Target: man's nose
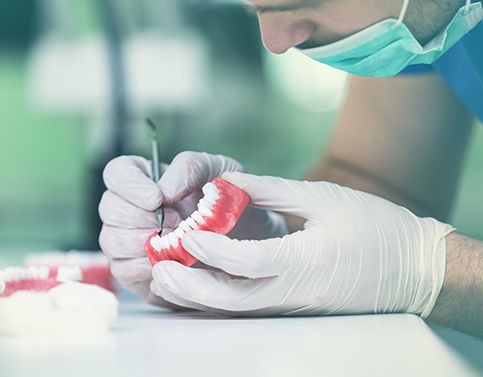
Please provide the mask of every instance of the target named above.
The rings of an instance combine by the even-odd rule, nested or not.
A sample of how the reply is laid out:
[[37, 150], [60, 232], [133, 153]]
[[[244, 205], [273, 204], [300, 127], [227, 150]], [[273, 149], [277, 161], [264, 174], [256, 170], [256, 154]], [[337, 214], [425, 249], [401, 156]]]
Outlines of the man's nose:
[[274, 14], [262, 14], [258, 16], [262, 40], [264, 47], [269, 51], [275, 54], [281, 54], [285, 52], [289, 49], [305, 42], [312, 36], [315, 28], [311, 23], [302, 21], [292, 22]]

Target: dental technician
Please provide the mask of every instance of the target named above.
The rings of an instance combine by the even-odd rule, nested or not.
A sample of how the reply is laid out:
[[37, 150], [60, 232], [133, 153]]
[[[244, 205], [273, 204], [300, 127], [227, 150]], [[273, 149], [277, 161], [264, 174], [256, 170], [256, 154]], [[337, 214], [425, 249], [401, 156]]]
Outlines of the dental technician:
[[[112, 160], [105, 169], [104, 178], [107, 189], [98, 208], [104, 224], [100, 237], [101, 248], [112, 258], [113, 273], [125, 286], [151, 303], [163, 306], [188, 308], [231, 315], [328, 315], [374, 313], [412, 313], [483, 338], [483, 242], [466, 237], [446, 223], [454, 200], [465, 154], [476, 119], [483, 121], [483, 12], [481, 1], [439, 0], [250, 0], [249, 6], [257, 11], [264, 45], [271, 52], [279, 54], [296, 47], [311, 58], [352, 74], [347, 96], [330, 143], [319, 165], [314, 168], [305, 182], [245, 174], [241, 164], [229, 157], [184, 151], [168, 166], [163, 167], [163, 176], [157, 185], [149, 179], [150, 162], [140, 157], [124, 156]], [[254, 207], [248, 208], [230, 237], [198, 231], [183, 235], [184, 248], [208, 267], [192, 269], [171, 261], [160, 262], [152, 269], [145, 255], [143, 242], [157, 227], [155, 210], [163, 204], [166, 213], [164, 233], [168, 233], [195, 210], [202, 185], [219, 175], [249, 193]], [[288, 218], [304, 219], [303, 230], [288, 232]]]

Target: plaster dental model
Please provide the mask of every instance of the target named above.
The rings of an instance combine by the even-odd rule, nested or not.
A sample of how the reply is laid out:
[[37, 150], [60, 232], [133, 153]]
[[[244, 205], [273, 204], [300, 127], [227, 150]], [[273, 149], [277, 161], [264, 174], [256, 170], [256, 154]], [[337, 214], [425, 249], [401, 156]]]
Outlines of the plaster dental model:
[[104, 336], [108, 334], [110, 326], [117, 316], [118, 302], [114, 294], [98, 286], [71, 281], [63, 282], [49, 276], [50, 272], [48, 267], [12, 267], [0, 271], [0, 335], [23, 337], [76, 337], [86, 338]]
[[83, 283], [96, 285], [115, 293], [115, 289], [108, 259], [103, 253], [95, 252], [90, 252], [71, 251], [67, 252], [55, 252], [35, 254], [28, 255], [25, 261], [26, 266], [41, 267], [49, 267], [49, 276], [61, 281], [70, 280], [78, 281]]
[[183, 248], [181, 241], [184, 234], [193, 230], [211, 231], [220, 234], [227, 234], [233, 229], [250, 200], [249, 196], [241, 189], [220, 178], [216, 178], [211, 182], [207, 183], [202, 189], [204, 196], [198, 203], [198, 209], [189, 217], [180, 223], [176, 229], [167, 235], [161, 236], [159, 232], [155, 232], [146, 240], [145, 247], [148, 256], [153, 266], [161, 260], [173, 260], [187, 266], [192, 266], [197, 260]]

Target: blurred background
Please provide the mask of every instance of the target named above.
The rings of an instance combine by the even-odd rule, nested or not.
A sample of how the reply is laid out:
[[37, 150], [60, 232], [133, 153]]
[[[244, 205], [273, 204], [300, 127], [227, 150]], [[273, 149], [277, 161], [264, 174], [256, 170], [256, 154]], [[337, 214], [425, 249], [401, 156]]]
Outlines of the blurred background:
[[[0, 23], [0, 255], [13, 255], [31, 251], [75, 249], [98, 249], [97, 239], [100, 223], [97, 214], [97, 203], [104, 189], [100, 175], [107, 160], [121, 154], [139, 154], [149, 157], [149, 135], [142, 119], [150, 115], [158, 124], [162, 160], [169, 161], [181, 150], [196, 150], [229, 155], [243, 163], [250, 172], [300, 178], [319, 159], [335, 121], [336, 114], [343, 98], [346, 79], [344, 74], [313, 62], [293, 52], [277, 57], [262, 51], [255, 17], [238, 4], [211, 0], [86, 0], [80, 1], [50, 0], [3, 0]], [[475, 133], [452, 222], [461, 231], [473, 236], [483, 238], [481, 223], [483, 208], [483, 128], [479, 127]]]

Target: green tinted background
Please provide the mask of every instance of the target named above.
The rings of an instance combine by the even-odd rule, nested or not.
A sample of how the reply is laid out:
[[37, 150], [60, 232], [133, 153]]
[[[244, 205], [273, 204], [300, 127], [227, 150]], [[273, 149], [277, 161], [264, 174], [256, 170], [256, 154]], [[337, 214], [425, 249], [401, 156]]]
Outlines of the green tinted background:
[[[89, 157], [87, 120], [83, 117], [49, 113], [33, 106], [29, 98], [28, 75], [28, 47], [5, 45], [0, 50], [0, 247], [4, 255], [37, 250], [66, 249], [79, 247], [88, 233], [87, 208], [92, 207], [92, 200], [86, 193]], [[191, 130], [190, 137], [178, 141], [177, 150], [191, 149], [230, 155], [242, 162], [250, 172], [298, 178], [319, 158], [327, 141], [336, 116], [336, 108], [325, 111], [316, 111], [291, 100], [268, 84], [264, 92], [254, 87], [252, 100], [247, 100], [246, 92], [241, 91], [239, 110], [216, 122], [208, 114]], [[463, 233], [482, 238], [481, 215], [483, 211], [483, 128], [477, 127], [467, 160], [459, 196], [452, 223]], [[78, 23], [85, 34], [99, 34], [98, 15], [90, 8], [76, 2]], [[146, 154], [146, 149], [138, 145], [132, 152]], [[4, 26], [3, 33], [16, 33]], [[269, 63], [266, 68], [269, 76], [272, 67]]]

